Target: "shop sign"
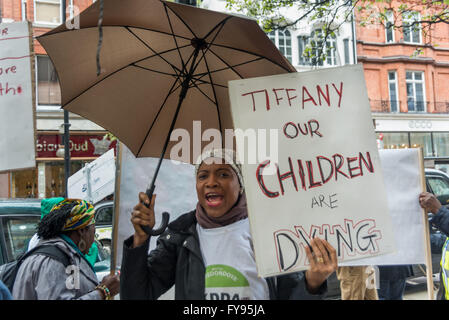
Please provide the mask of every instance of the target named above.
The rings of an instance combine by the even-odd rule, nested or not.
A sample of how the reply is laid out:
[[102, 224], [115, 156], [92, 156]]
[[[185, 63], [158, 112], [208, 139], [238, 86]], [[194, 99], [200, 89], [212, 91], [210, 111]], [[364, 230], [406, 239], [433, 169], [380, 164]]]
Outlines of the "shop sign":
[[[99, 157], [110, 149], [115, 149], [116, 141], [111, 141], [102, 135], [71, 135], [69, 145], [71, 158]], [[62, 139], [61, 135], [44, 135], [40, 134], [37, 138], [36, 144], [37, 158], [57, 158], [56, 153], [61, 143], [62, 145]]]

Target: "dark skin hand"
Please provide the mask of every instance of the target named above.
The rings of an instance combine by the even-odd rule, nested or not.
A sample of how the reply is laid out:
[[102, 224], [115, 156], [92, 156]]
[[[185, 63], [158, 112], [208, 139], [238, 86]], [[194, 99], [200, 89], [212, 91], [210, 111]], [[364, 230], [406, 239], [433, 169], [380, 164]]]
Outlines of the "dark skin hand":
[[144, 204], [150, 204], [148, 196], [145, 193], [141, 192], [139, 194], [139, 202], [133, 209], [131, 220], [135, 231], [134, 234], [133, 248], [140, 246], [148, 240], [149, 235], [145, 233], [141, 227], [143, 225], [153, 228], [155, 224], [154, 205], [155, 203], [156, 195], [153, 195], [151, 205], [147, 208]]
[[[103, 285], [104, 285], [109, 289], [111, 297], [114, 296], [119, 293], [120, 287], [120, 280], [119, 275], [110, 275], [112, 274], [105, 276], [102, 280], [100, 284]], [[107, 297], [103, 296], [103, 291], [98, 289], [97, 289], [102, 295], [104, 300]]]
[[436, 214], [441, 207], [442, 206], [440, 202], [436, 197], [436, 196], [428, 192], [424, 192], [419, 195], [419, 203], [422, 208], [428, 213], [431, 212], [431, 213]]
[[316, 293], [320, 287], [324, 282], [332, 273], [336, 271], [338, 265], [337, 260], [336, 250], [325, 240], [319, 238], [315, 238], [311, 240], [310, 245], [313, 251], [313, 254], [309, 247], [306, 247], [306, 252], [308, 259], [310, 263], [310, 266], [306, 273], [307, 288], [310, 293]]

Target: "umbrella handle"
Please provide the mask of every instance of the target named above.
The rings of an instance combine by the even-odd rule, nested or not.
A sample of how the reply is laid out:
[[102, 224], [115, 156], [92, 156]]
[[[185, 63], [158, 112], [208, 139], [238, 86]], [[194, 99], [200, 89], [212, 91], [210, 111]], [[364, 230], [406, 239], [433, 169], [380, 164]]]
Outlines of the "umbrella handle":
[[[157, 236], [163, 233], [167, 227], [169, 220], [170, 216], [168, 212], [163, 212], [162, 215], [162, 220], [161, 224], [158, 229], [153, 229], [147, 226], [145, 226], [141, 225], [141, 227], [144, 231], [147, 234], [151, 236]], [[151, 199], [155, 188], [155, 184], [153, 186], [146, 190], [146, 193], [150, 200]], [[148, 209], [149, 207], [150, 206], [144, 203], [144, 204]]]

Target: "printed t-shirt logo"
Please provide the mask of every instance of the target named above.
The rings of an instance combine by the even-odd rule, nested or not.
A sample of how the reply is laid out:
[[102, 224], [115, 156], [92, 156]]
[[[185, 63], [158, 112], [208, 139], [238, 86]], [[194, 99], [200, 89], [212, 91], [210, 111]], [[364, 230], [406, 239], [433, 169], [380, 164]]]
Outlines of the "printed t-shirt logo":
[[249, 300], [251, 297], [251, 292], [248, 281], [243, 274], [234, 268], [226, 265], [211, 265], [206, 268], [205, 291], [207, 300]]

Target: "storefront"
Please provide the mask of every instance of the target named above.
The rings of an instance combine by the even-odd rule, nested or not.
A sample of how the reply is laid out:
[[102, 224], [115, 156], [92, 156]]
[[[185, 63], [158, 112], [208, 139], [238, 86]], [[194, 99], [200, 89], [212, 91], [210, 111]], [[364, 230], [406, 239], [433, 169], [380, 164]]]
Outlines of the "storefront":
[[[18, 198], [42, 198], [58, 196], [62, 196], [65, 190], [64, 163], [64, 159], [57, 156], [57, 152], [63, 142], [60, 134], [53, 132], [39, 132], [37, 136], [36, 149], [36, 167], [32, 169], [26, 170], [14, 171], [10, 173], [10, 184], [9, 197]], [[111, 141], [104, 136], [104, 133], [93, 133], [89, 132], [89, 134], [71, 133], [70, 138], [70, 173], [71, 175], [78, 171], [86, 164], [94, 160], [109, 150], [116, 147], [116, 141]]]
[[410, 115], [394, 118], [383, 117], [382, 115], [375, 116], [375, 126], [378, 140], [385, 149], [391, 149], [417, 147], [422, 147], [427, 166], [442, 170], [449, 173], [449, 117], [440, 115]]

